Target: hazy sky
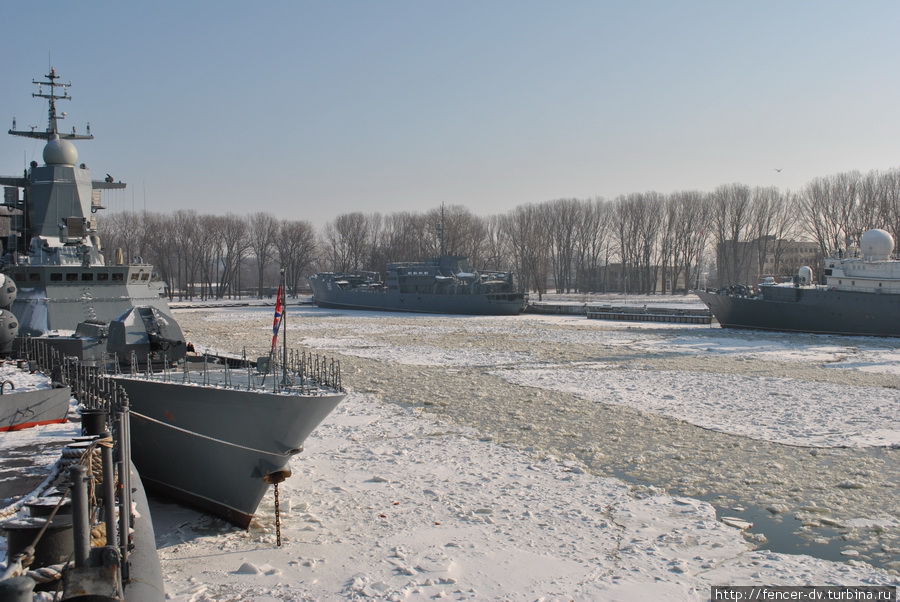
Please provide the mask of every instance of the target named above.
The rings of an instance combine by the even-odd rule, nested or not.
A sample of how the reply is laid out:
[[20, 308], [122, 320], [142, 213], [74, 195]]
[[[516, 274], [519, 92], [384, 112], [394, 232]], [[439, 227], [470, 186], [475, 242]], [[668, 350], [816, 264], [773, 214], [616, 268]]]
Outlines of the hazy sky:
[[[900, 164], [900, 1], [499, 1], [324, 1], [316, 2], [7, 2], [0, 4], [0, 75], [0, 125], [5, 132], [15, 115], [20, 129], [46, 126], [45, 103], [31, 98], [32, 82], [53, 66], [72, 84], [66, 129], [90, 122], [97, 140], [77, 143], [80, 156], [100, 179], [108, 172], [129, 183], [128, 191], [107, 193], [110, 207], [167, 211], [185, 207], [211, 213], [264, 211], [321, 224], [346, 211], [423, 211], [443, 203], [464, 205], [480, 215], [504, 212], [520, 204], [566, 197], [608, 196], [647, 190], [709, 189], [732, 182], [797, 189], [813, 177], [849, 170], [888, 169]], [[31, 159], [41, 161], [42, 142], [2, 135], [0, 173], [13, 176]]]

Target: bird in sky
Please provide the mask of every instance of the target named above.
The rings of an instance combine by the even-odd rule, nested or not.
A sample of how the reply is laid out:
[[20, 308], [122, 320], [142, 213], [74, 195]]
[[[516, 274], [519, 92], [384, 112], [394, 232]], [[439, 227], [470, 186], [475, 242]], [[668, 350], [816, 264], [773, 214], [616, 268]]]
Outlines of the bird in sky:
[[781, 173], [783, 168], [774, 168], [774, 172], [775, 171], [779, 173]]

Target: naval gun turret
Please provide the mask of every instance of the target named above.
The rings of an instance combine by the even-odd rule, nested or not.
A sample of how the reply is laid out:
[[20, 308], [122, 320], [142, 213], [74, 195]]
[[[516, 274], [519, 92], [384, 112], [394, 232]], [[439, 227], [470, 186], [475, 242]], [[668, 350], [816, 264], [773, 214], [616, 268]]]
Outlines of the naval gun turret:
[[152, 363], [174, 363], [184, 358], [186, 354], [186, 345], [182, 331], [176, 321], [156, 308], [147, 306], [133, 308], [109, 324], [107, 352], [119, 358], [120, 363], [128, 362], [133, 355], [141, 365], [149, 358]]

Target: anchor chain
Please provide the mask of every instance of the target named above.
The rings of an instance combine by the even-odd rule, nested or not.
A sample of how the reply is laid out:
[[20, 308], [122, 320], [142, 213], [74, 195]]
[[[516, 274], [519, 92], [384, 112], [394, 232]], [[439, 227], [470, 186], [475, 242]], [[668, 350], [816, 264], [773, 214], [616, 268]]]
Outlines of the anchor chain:
[[282, 543], [281, 534], [280, 505], [279, 498], [279, 485], [276, 481], [274, 484], [275, 518], [276, 536], [276, 543], [277, 547], [281, 547]]
[[281, 530], [280, 510], [279, 483], [287, 479], [291, 475], [291, 471], [288, 467], [265, 474], [263, 478], [264, 481], [274, 486], [275, 515], [276, 535], [276, 542], [278, 548], [282, 545]]

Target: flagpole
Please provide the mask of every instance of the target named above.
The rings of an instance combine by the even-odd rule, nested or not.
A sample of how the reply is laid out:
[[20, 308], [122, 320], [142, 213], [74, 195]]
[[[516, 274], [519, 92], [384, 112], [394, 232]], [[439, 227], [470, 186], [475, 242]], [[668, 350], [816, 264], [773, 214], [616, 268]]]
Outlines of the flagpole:
[[286, 313], [287, 304], [286, 300], [285, 275], [285, 270], [282, 266], [280, 273], [281, 279], [282, 301], [282, 316], [281, 320], [282, 324], [283, 356], [283, 384], [287, 386], [287, 336]]

